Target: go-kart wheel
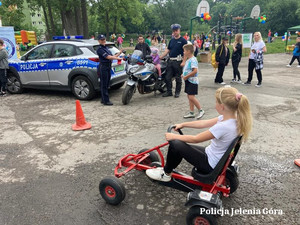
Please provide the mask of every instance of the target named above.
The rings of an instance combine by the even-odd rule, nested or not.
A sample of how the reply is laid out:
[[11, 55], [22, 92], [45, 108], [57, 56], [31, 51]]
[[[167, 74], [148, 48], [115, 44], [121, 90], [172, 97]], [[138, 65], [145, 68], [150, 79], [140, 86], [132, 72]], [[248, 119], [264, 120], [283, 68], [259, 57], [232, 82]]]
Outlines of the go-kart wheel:
[[162, 167], [162, 166], [161, 162], [160, 162], [154, 161], [156, 162], [152, 162], [150, 165], [150, 167]]
[[99, 185], [99, 190], [102, 197], [106, 202], [112, 205], [117, 205], [123, 201], [126, 195], [125, 188], [122, 182], [117, 178], [112, 176], [108, 176], [101, 180], [100, 184]]
[[204, 208], [199, 206], [194, 206], [190, 208], [188, 213], [186, 217], [186, 221], [187, 225], [216, 225], [217, 223], [216, 218], [214, 215], [206, 214], [204, 209], [204, 212], [202, 212]]
[[[141, 164], [149, 166], [152, 164], [150, 163], [156, 162], [160, 163], [161, 161], [161, 160], [157, 152], [156, 151], [152, 151], [148, 153], [149, 155], [149, 157], [148, 157], [144, 160], [141, 162]], [[143, 149], [139, 151], [138, 154], [142, 153], [150, 149]]]
[[230, 187], [230, 194], [234, 193], [237, 189], [239, 185], [238, 175], [234, 168], [232, 167], [228, 167], [226, 171], [225, 185]]

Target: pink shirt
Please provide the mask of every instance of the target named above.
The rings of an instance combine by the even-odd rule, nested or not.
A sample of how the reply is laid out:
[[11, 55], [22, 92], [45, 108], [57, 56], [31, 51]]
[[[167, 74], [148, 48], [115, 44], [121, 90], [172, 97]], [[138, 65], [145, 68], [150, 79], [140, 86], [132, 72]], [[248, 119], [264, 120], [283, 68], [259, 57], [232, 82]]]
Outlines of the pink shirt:
[[117, 41], [119, 42], [117, 43], [121, 43], [122, 45], [123, 41], [122, 37], [118, 37]]

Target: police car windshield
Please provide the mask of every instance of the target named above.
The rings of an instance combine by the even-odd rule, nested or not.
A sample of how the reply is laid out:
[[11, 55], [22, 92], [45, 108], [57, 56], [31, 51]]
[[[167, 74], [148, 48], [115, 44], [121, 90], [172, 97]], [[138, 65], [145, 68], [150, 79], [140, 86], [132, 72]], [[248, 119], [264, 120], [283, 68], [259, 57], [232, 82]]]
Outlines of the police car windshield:
[[[119, 49], [118, 50], [115, 46], [111, 45], [106, 45], [109, 49], [111, 51], [112, 55], [114, 55], [120, 52]], [[94, 46], [93, 47], [96, 53], [100, 45], [96, 45]]]

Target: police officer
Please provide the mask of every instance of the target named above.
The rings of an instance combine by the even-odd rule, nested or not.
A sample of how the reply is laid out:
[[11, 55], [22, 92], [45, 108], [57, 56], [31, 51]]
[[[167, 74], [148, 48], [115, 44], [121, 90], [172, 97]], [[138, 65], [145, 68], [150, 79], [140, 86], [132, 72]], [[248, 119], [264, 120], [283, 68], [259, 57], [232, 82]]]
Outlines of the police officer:
[[172, 77], [174, 76], [176, 79], [176, 81], [175, 98], [178, 98], [180, 94], [182, 82], [181, 78], [182, 70], [182, 66], [184, 65], [183, 58], [183, 46], [188, 43], [187, 42], [180, 34], [180, 30], [181, 26], [178, 24], [171, 25], [171, 26], [173, 38], [170, 41], [167, 48], [160, 58], [164, 58], [168, 53], [170, 58], [168, 62], [165, 80], [167, 88], [167, 92], [162, 95], [164, 97], [172, 96]]
[[122, 49], [120, 52], [113, 56], [111, 52], [107, 47], [105, 44], [106, 44], [106, 37], [102, 34], [98, 36], [98, 41], [100, 45], [100, 46], [97, 51], [98, 56], [100, 61], [98, 69], [98, 74], [100, 78], [100, 82], [101, 98], [101, 103], [105, 105], [106, 105], [110, 106], [114, 104], [109, 100], [108, 90], [110, 82], [111, 76], [111, 68], [112, 60], [122, 60], [122, 58], [117, 57], [122, 53]]

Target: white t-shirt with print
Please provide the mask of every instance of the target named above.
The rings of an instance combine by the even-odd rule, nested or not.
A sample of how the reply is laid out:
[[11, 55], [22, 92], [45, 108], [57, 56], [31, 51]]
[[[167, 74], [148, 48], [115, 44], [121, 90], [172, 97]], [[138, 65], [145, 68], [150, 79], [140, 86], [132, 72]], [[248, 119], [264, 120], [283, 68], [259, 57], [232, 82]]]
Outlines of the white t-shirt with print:
[[[183, 76], [186, 76], [192, 72], [194, 68], [197, 68], [198, 69], [198, 63], [197, 58], [193, 56], [194, 57], [192, 57], [187, 60], [183, 69]], [[192, 77], [190, 77], [189, 76], [188, 81], [194, 84], [198, 84], [199, 83], [198, 78], [198, 71], [197, 69], [197, 73]]]
[[263, 50], [264, 46], [265, 48], [265, 43], [262, 41], [258, 41], [260, 42], [254, 42], [254, 43], [251, 47], [250, 55], [250, 59], [254, 59], [255, 55], [252, 51], [254, 49], [256, 51], [260, 50], [259, 51]]
[[211, 132], [215, 138], [211, 140], [211, 141], [210, 145], [206, 147], [205, 151], [208, 157], [208, 161], [210, 166], [214, 168], [222, 157], [234, 139], [238, 136], [237, 129], [237, 120], [235, 119], [230, 119], [223, 121], [223, 115], [218, 116], [218, 122], [208, 130]]

